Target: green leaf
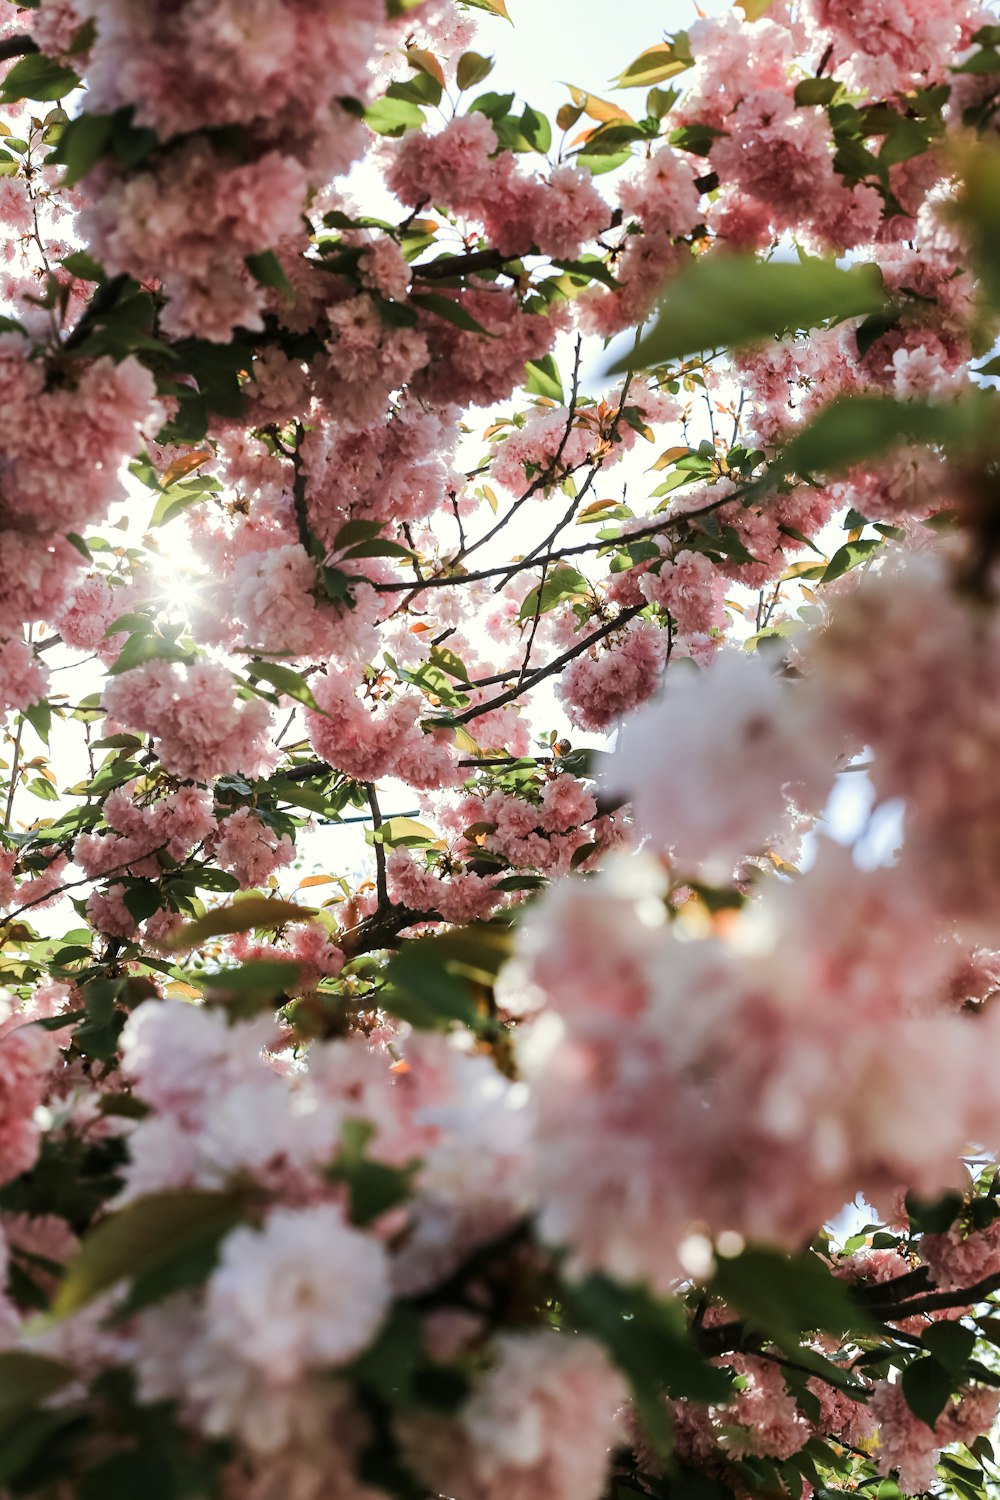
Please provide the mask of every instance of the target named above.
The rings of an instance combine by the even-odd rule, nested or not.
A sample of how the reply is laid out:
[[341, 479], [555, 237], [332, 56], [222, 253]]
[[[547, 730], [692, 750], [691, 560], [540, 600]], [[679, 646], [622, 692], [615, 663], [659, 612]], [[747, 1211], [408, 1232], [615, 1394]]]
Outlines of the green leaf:
[[163, 894], [154, 882], [146, 880], [136, 880], [127, 885], [122, 898], [127, 910], [136, 922], [140, 922], [152, 916], [163, 904]]
[[430, 827], [405, 816], [397, 816], [385, 820], [379, 829], [373, 836], [375, 842], [381, 843], [390, 848], [403, 847], [428, 847], [437, 842], [437, 835]]
[[505, 0], [464, 0], [464, 3], [473, 8], [484, 11], [510, 21], [506, 6]]
[[126, 749], [132, 751], [140, 749], [143, 743], [143, 739], [133, 734], [123, 733], [104, 737], [91, 743], [93, 749]]
[[871, 314], [857, 328], [855, 337], [859, 359], [864, 358], [876, 342], [898, 326], [898, 313], [891, 311]]
[[441, 293], [427, 292], [416, 292], [410, 295], [410, 304], [418, 309], [433, 313], [465, 331], [477, 333], [485, 337], [494, 338], [499, 336], [490, 332], [474, 317], [466, 309], [461, 302]]
[[488, 91], [478, 97], [469, 107], [469, 113], [476, 112], [485, 114], [495, 125], [509, 113], [515, 97], [513, 93], [507, 94], [499, 94], [492, 91]]
[[577, 154], [585, 156], [591, 160], [602, 155], [617, 156], [637, 141], [650, 141], [650, 134], [643, 126], [627, 121], [614, 120], [601, 125], [588, 136], [586, 141]]
[[671, 281], [661, 302], [658, 322], [633, 353], [613, 367], [611, 373], [658, 364], [715, 347], [737, 348], [791, 329], [810, 328], [826, 321], [878, 312], [887, 305], [880, 270], [868, 264], [841, 271], [833, 262], [816, 259], [793, 262], [764, 262], [751, 257], [717, 254], [701, 259]]
[[295, 301], [295, 290], [275, 252], [271, 250], [245, 256], [245, 264], [257, 282], [265, 287], [281, 291], [289, 301]]
[[416, 557], [414, 552], [400, 543], [384, 538], [380, 538], [370, 541], [358, 543], [343, 553], [341, 561], [356, 560], [377, 557], [392, 557], [412, 560]]
[[58, 145], [48, 158], [50, 162], [64, 165], [66, 169], [63, 179], [64, 186], [73, 186], [83, 179], [103, 157], [109, 149], [114, 131], [114, 118], [109, 115], [85, 113], [67, 122], [61, 133]]
[[696, 122], [679, 127], [670, 131], [667, 138], [669, 144], [695, 155], [708, 156], [715, 141], [724, 133], [721, 129], [705, 124]]
[[119, 1212], [102, 1221], [84, 1241], [75, 1259], [70, 1264], [52, 1307], [57, 1318], [69, 1316], [118, 1283], [149, 1274], [208, 1237], [224, 1234], [241, 1220], [241, 1201], [236, 1195], [192, 1190], [177, 1190], [153, 1194], [136, 1199]]
[[[390, 1314], [377, 1338], [350, 1367], [350, 1375], [363, 1385], [375, 1390], [381, 1398], [394, 1406], [409, 1402], [412, 1398], [412, 1375], [415, 1368], [426, 1360], [422, 1320], [414, 1308], [397, 1305]], [[362, 1125], [360, 1121], [347, 1121], [344, 1134]]]
[[881, 396], [861, 396], [837, 399], [826, 406], [786, 446], [781, 465], [783, 472], [830, 475], [872, 458], [901, 443], [953, 443], [972, 446], [996, 431], [996, 394], [982, 389], [956, 401], [939, 404], [912, 401], [900, 402]]
[[932, 1355], [914, 1361], [903, 1370], [901, 1378], [902, 1391], [907, 1404], [915, 1416], [933, 1430], [951, 1394], [953, 1381], [949, 1371]]
[[819, 1330], [839, 1334], [865, 1326], [865, 1314], [852, 1299], [845, 1282], [833, 1276], [828, 1266], [810, 1252], [794, 1257], [772, 1250], [752, 1246], [735, 1258], [719, 1258], [711, 1290], [758, 1328], [788, 1348], [799, 1345], [801, 1332]]
[[360, 541], [368, 540], [380, 535], [383, 528], [384, 522], [361, 519], [354, 519], [345, 523], [337, 533], [334, 542], [334, 550], [339, 551]]
[[[386, 97], [390, 100], [400, 100], [420, 106], [437, 106], [441, 101], [443, 91], [440, 79], [430, 72], [421, 70], [408, 79], [394, 82], [386, 89]], [[418, 66], [411, 59], [411, 66]]]
[[110, 623], [105, 632], [105, 640], [118, 633], [139, 634], [148, 634], [153, 631], [154, 623], [151, 616], [136, 612], [130, 612], [118, 617]]
[[474, 988], [491, 987], [501, 967], [509, 955], [512, 941], [509, 929], [494, 924], [476, 923], [439, 935], [411, 940], [393, 956], [386, 968], [388, 988], [380, 992], [380, 1003], [384, 1008], [421, 1029], [446, 1028], [457, 1019], [476, 1031], [484, 1030], [484, 1019]]
[[281, 663], [255, 660], [248, 666], [248, 676], [251, 681], [263, 680], [277, 688], [280, 693], [304, 705], [314, 711], [322, 713], [304, 676]]
[[645, 1288], [621, 1286], [601, 1275], [593, 1275], [580, 1285], [564, 1289], [564, 1300], [570, 1316], [580, 1329], [599, 1339], [630, 1382], [635, 1403], [649, 1436], [663, 1454], [670, 1449], [670, 1429], [663, 1393], [705, 1404], [725, 1402], [732, 1392], [729, 1374], [710, 1365], [695, 1345], [679, 1302], [656, 1300]]
[[878, 161], [883, 168], [894, 165], [925, 153], [934, 139], [941, 132], [931, 123], [914, 120], [892, 111], [892, 124], [886, 135], [878, 155]]
[[575, 164], [582, 169], [586, 170], [593, 176], [601, 175], [612, 172], [632, 160], [632, 152], [630, 148], [625, 148], [619, 152], [608, 155], [597, 153], [589, 154], [585, 151], [580, 152], [575, 159]]
[[236, 420], [243, 415], [244, 402], [241, 379], [243, 373], [251, 368], [253, 352], [249, 345], [240, 341], [218, 344], [203, 339], [190, 338], [176, 341], [172, 346], [181, 368], [196, 378], [200, 395], [207, 409]]
[[534, 110], [530, 105], [526, 105], [519, 123], [519, 135], [527, 148], [543, 154], [548, 151], [552, 143], [552, 129], [548, 118]]
[[147, 633], [130, 635], [108, 671], [108, 675], [119, 675], [153, 660], [161, 660], [171, 662], [182, 662], [186, 660], [186, 653], [163, 637]]
[[24, 56], [9, 70], [0, 89], [0, 102], [7, 103], [23, 99], [50, 101], [61, 99], [82, 83], [74, 70], [40, 53]]
[[868, 558], [884, 544], [878, 539], [864, 539], [841, 546], [833, 556], [823, 573], [820, 581], [826, 583], [835, 580]]
[[672, 40], [648, 48], [623, 70], [613, 81], [617, 88], [648, 87], [680, 74], [694, 65], [687, 34], [681, 31]]
[[104, 268], [85, 251], [77, 251], [62, 258], [61, 263], [65, 269], [78, 279], [101, 283], [107, 278]]
[[0, 1353], [0, 1424], [5, 1424], [27, 1412], [76, 1378], [71, 1367], [53, 1359], [23, 1350], [8, 1350]]
[[587, 596], [591, 590], [588, 581], [578, 570], [568, 566], [561, 566], [551, 570], [546, 577], [544, 583], [531, 589], [523, 601], [518, 616], [519, 620], [533, 619], [538, 614], [543, 614], [568, 598]]
[[408, 100], [389, 97], [384, 97], [375, 101], [365, 110], [364, 121], [372, 131], [378, 134], [390, 137], [401, 137], [408, 129], [417, 128], [425, 123], [424, 111], [416, 104]]
[[[620, 285], [609, 269], [604, 258], [598, 255], [587, 254], [576, 260], [553, 260], [552, 265], [567, 273], [574, 284], [587, 284], [595, 280], [608, 287], [609, 290], [618, 290]], [[555, 398], [564, 404], [560, 384], [560, 395]]]
[[24, 709], [24, 716], [32, 726], [41, 741], [48, 746], [52, 720], [52, 708], [48, 701], [44, 699]]
[[955, 1380], [959, 1379], [967, 1362], [973, 1355], [976, 1339], [975, 1332], [958, 1322], [941, 1321], [925, 1329], [921, 1337], [921, 1343], [946, 1369]]
[[185, 977], [202, 984], [209, 993], [209, 998], [224, 1005], [231, 1018], [249, 1019], [266, 1009], [274, 1009], [275, 1002], [294, 993], [301, 976], [301, 965], [291, 961], [265, 959], [252, 961], [236, 968], [224, 969], [209, 973], [195, 973], [185, 970]]
[[566, 404], [559, 370], [554, 357], [550, 354], [539, 359], [527, 361], [525, 366], [526, 374], [524, 388], [528, 393], [540, 395], [556, 401], [561, 405]]
[[50, 801], [59, 801], [59, 795], [57, 789], [46, 779], [40, 777], [28, 782], [26, 790], [42, 800]]
[[458, 60], [456, 78], [459, 90], [463, 92], [485, 79], [493, 69], [494, 60], [470, 51], [462, 55]]
[[799, 106], [825, 105], [831, 102], [843, 86], [837, 80], [830, 78], [809, 78], [798, 83], [794, 92], [795, 103]]
[[429, 656], [429, 663], [434, 667], [447, 673], [456, 679], [466, 683], [470, 681], [467, 667], [460, 657], [447, 646], [433, 646]]
[[253, 930], [273, 931], [291, 922], [307, 921], [316, 916], [316, 911], [281, 899], [272, 899], [258, 895], [249, 895], [226, 906], [216, 908], [197, 920], [184, 926], [171, 936], [168, 946], [175, 950], [191, 949], [199, 946], [214, 937]]
[[415, 1159], [402, 1168], [389, 1166], [366, 1157], [366, 1148], [375, 1132], [369, 1121], [348, 1118], [343, 1127], [339, 1152], [328, 1174], [332, 1180], [342, 1182], [348, 1187], [349, 1215], [353, 1224], [363, 1227], [407, 1199], [413, 1190], [412, 1178], [422, 1164]]

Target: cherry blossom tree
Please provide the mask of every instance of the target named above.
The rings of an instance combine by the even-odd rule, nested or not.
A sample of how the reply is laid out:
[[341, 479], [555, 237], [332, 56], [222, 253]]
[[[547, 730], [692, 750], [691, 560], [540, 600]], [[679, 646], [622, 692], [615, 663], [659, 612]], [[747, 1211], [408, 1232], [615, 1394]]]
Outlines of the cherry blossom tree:
[[[617, 57], [613, 11], [555, 116], [489, 82], [509, 20], [504, 0], [2, 0], [0, 23], [0, 810], [0, 1495], [60, 1500], [701, 1500], [922, 1495], [988, 1500], [1000, 1478], [991, 1436], [1000, 1397], [1000, 781], [1000, 425], [992, 351], [1000, 329], [1000, 23], [971, 0], [747, 0]], [[866, 811], [854, 830], [835, 811], [851, 791]]]

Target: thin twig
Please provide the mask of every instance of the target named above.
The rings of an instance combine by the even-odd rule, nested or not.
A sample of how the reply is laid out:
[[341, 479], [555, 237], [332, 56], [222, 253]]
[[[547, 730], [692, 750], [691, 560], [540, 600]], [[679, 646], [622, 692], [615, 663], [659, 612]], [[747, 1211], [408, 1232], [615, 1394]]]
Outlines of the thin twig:
[[501, 707], [519, 697], [553, 674], [606, 636], [623, 627], [645, 607], [645, 600], [642, 605], [630, 606], [548, 664], [532, 673], [523, 682], [485, 702], [471, 707], [455, 717], [455, 722], [461, 724], [466, 723], [496, 708]]
[[89, 884], [94, 884], [120, 874], [126, 875], [133, 866], [156, 855], [168, 846], [165, 842], [145, 853], [138, 856], [132, 855], [129, 860], [97, 876], [86, 876], [80, 879], [65, 883], [15, 908], [0, 920], [0, 931], [9, 926], [20, 915], [43, 902], [48, 902], [70, 890]]
[[371, 816], [373, 831], [375, 835], [374, 844], [376, 867], [377, 906], [380, 911], [388, 908], [390, 903], [388, 895], [385, 850], [382, 842], [377, 836], [382, 827], [382, 818], [375, 783], [366, 783], [366, 790]]
[[397, 592], [410, 591], [413, 596], [432, 588], [459, 586], [519, 572], [527, 566], [539, 567], [571, 557], [583, 555], [650, 537], [711, 513], [727, 504], [738, 502], [740, 493], [733, 491], [697, 509], [669, 516], [661, 516], [655, 521], [618, 536], [576, 545], [534, 557], [529, 564], [526, 559], [454, 575], [438, 575], [426, 578], [416, 589], [411, 581], [376, 582], [370, 586], [377, 592]]
[[9, 787], [4, 820], [4, 832], [9, 830], [19, 774], [19, 763], [25, 719], [23, 713], [19, 721], [14, 744], [13, 761], [10, 774]]

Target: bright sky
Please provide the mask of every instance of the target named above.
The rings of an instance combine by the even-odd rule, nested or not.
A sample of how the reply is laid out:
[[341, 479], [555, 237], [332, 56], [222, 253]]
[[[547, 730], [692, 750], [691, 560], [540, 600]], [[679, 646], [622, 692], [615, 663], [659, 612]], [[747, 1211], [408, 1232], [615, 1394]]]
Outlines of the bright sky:
[[[606, 93], [611, 79], [640, 53], [695, 20], [699, 10], [692, 0], [530, 0], [506, 0], [513, 27], [485, 16], [480, 30], [481, 50], [497, 56], [497, 66], [486, 87], [527, 95], [532, 104], [551, 110], [569, 98], [559, 83], [568, 82], [598, 94]], [[702, 0], [701, 11], [712, 16], [727, 10], [729, 0]], [[645, 90], [634, 90], [617, 95], [628, 110], [633, 100], [643, 102]]]

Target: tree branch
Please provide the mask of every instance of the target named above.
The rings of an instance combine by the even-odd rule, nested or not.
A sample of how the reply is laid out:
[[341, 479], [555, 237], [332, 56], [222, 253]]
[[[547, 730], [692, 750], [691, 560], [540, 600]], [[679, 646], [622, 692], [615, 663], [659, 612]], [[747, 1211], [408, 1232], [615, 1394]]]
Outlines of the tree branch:
[[4, 831], [9, 831], [20, 771], [20, 757], [25, 719], [23, 713], [19, 721], [14, 744], [13, 761], [10, 773], [9, 787], [3, 825]]
[[[868, 1316], [882, 1323], [900, 1322], [914, 1316], [941, 1310], [968, 1307], [1000, 1290], [1000, 1273], [995, 1273], [970, 1286], [945, 1292], [933, 1292], [906, 1300], [905, 1292], [920, 1284], [929, 1284], [929, 1272], [923, 1267], [880, 1285], [857, 1286], [849, 1288], [850, 1296]], [[741, 1319], [697, 1330], [697, 1340], [702, 1352], [709, 1357], [746, 1350], [753, 1335]], [[887, 1336], [896, 1338], [896, 1330], [890, 1327], [885, 1330]], [[880, 1293], [882, 1301], [872, 1300]]]
[[454, 575], [438, 575], [425, 579], [416, 587], [411, 581], [396, 581], [371, 584], [376, 592], [410, 592], [412, 597], [430, 588], [457, 586], [516, 573], [527, 567], [539, 567], [571, 557], [579, 556], [650, 537], [711, 513], [738, 498], [738, 493], [723, 496], [696, 510], [659, 518], [655, 521], [614, 538], [583, 543], [531, 558]]
[[429, 922], [442, 922], [443, 918], [435, 910], [417, 911], [401, 905], [390, 905], [387, 909], [375, 912], [355, 927], [340, 935], [337, 940], [338, 945], [348, 958], [389, 947], [403, 930], [411, 926]]
[[0, 61], [5, 61], [40, 52], [38, 44], [29, 36], [25, 34], [19, 34], [0, 41]]
[[456, 723], [466, 723], [494, 709], [512, 701], [558, 671], [590, 647], [626, 624], [647, 606], [643, 604], [629, 607], [619, 612], [617, 616], [580, 641], [546, 666], [538, 669], [512, 688], [479, 705], [473, 706], [455, 717]]
[[411, 267], [413, 277], [435, 281], [451, 279], [482, 270], [502, 270], [506, 263], [518, 260], [520, 256], [503, 256], [498, 249], [488, 249], [442, 257], [421, 265]]
[[[377, 906], [380, 912], [390, 906], [388, 895], [385, 850], [383, 843], [376, 837], [374, 844], [376, 867]], [[366, 788], [373, 830], [376, 835], [382, 827], [382, 818], [377, 793], [377, 789], [374, 783], [366, 783]]]
[[909, 1317], [939, 1310], [966, 1307], [983, 1300], [994, 1292], [1000, 1290], [1000, 1273], [996, 1273], [968, 1287], [933, 1293], [896, 1304], [867, 1305], [868, 1313], [884, 1321], [901, 1321]]

